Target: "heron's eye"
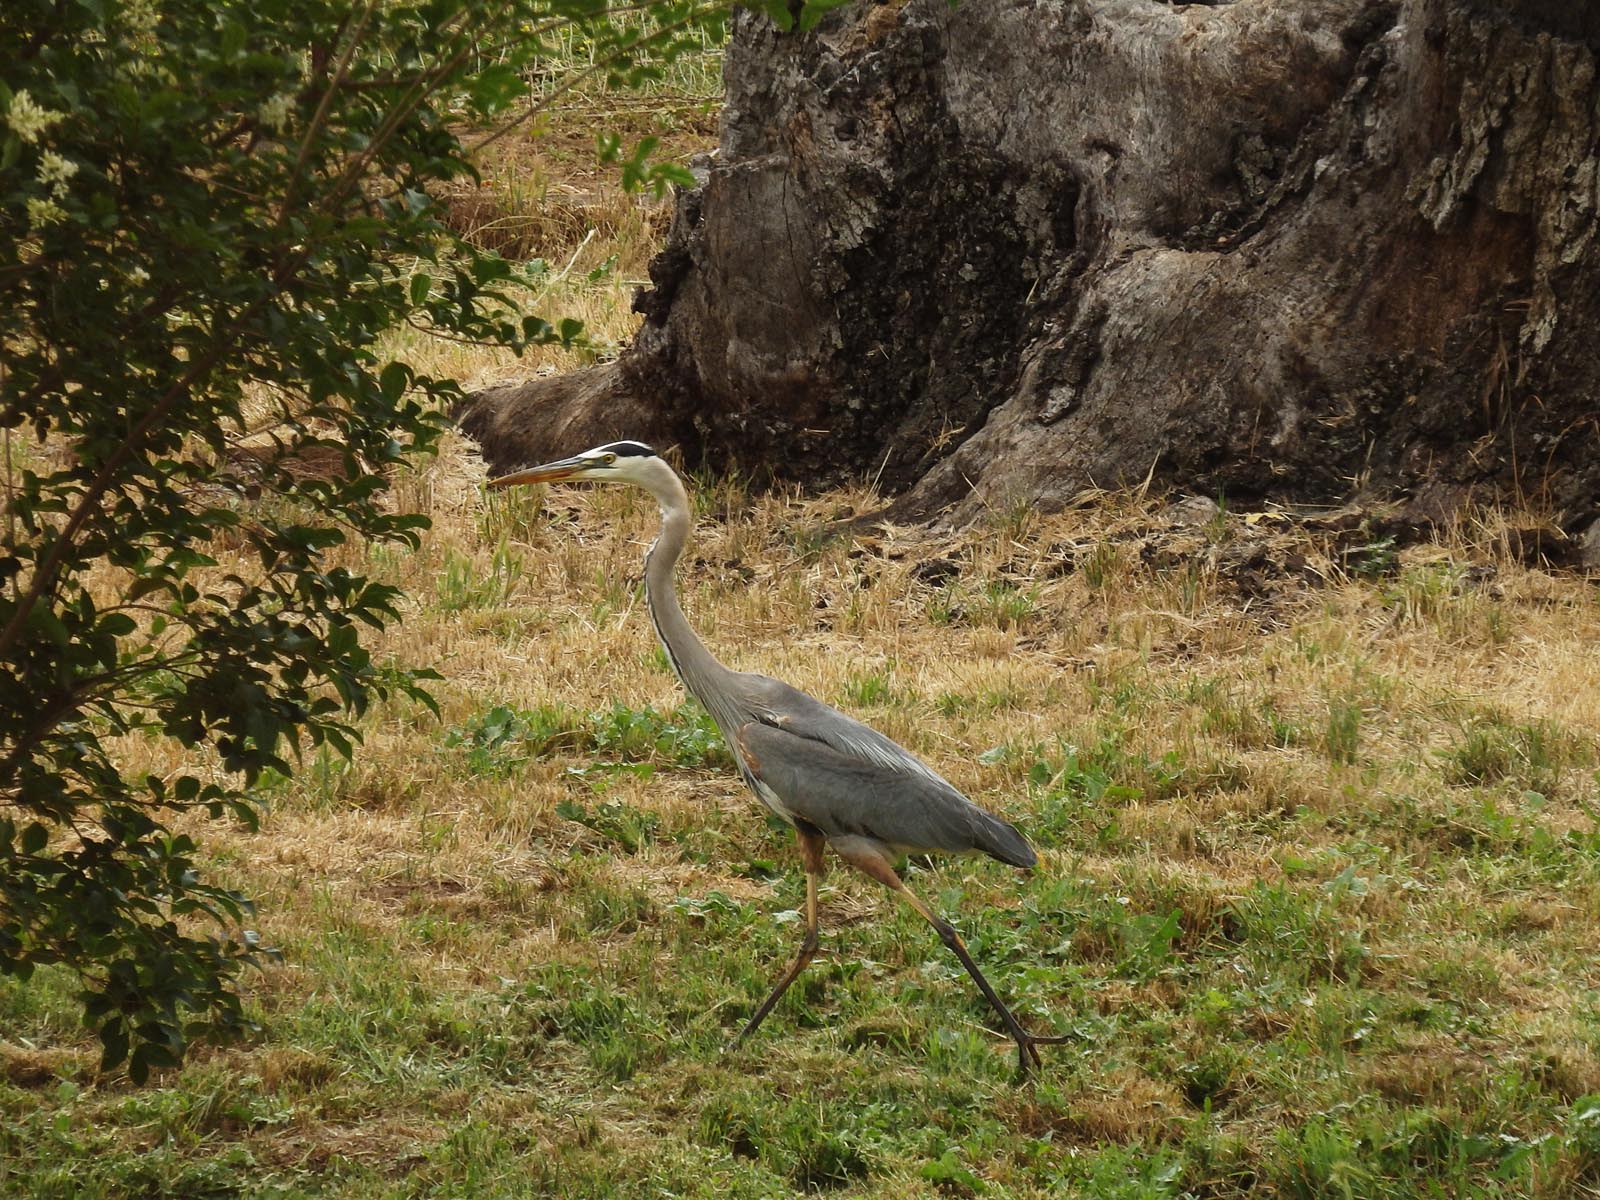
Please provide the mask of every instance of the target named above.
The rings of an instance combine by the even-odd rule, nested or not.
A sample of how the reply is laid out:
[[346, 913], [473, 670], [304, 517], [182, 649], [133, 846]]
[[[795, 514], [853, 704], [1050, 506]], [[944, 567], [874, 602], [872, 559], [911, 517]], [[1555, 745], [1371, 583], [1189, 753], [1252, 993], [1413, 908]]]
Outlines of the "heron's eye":
[[617, 454], [608, 452], [603, 457], [603, 461], [607, 466], [615, 463], [617, 459]]

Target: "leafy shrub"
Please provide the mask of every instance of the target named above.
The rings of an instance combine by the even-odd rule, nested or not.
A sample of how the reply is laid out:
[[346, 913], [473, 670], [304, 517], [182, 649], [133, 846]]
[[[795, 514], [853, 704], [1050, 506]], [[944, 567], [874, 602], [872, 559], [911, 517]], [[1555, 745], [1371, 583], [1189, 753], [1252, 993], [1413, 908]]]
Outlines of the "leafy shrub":
[[[99, 1033], [108, 1067], [127, 1059], [134, 1079], [178, 1061], [194, 1034], [246, 1026], [231, 980], [265, 954], [245, 896], [205, 880], [195, 842], [168, 827], [186, 809], [255, 823], [254, 786], [268, 771], [287, 776], [304, 747], [352, 754], [358, 718], [374, 700], [396, 693], [427, 704], [426, 674], [375, 664], [361, 636], [398, 618], [399, 595], [334, 558], [351, 538], [415, 546], [427, 521], [385, 500], [388, 473], [434, 447], [459, 386], [379, 355], [380, 337], [406, 324], [512, 348], [578, 339], [580, 324], [518, 313], [519, 270], [450, 233], [434, 196], [475, 170], [453, 128], [496, 120], [526, 97], [525, 72], [576, 27], [598, 73], [634, 79], [722, 14], [692, 0], [652, 0], [649, 21], [622, 21], [587, 0], [514, 0], [492, 9], [453, 0], [406, 4], [216, 0], [76, 4], [7, 0], [0, 20], [0, 274], [7, 298], [0, 308], [0, 411], [6, 483], [0, 582], [0, 972], [26, 977], [40, 964], [63, 963], [82, 979], [85, 1019]], [[131, 733], [171, 739], [191, 765], [135, 779], [123, 773], [112, 740]], [[610, 147], [633, 185], [658, 187], [685, 174]]]

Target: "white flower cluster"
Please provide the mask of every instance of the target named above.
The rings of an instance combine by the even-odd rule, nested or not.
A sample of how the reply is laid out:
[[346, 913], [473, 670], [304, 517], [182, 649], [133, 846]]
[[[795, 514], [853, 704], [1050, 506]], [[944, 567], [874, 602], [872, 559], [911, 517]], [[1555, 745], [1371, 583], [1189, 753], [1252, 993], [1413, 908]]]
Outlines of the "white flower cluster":
[[[30, 228], [36, 231], [66, 219], [67, 213], [58, 202], [67, 196], [69, 180], [78, 172], [78, 165], [55, 151], [46, 149], [41, 152], [36, 170], [36, 179], [48, 192], [49, 196], [28, 198], [26, 208]], [[4, 114], [4, 123], [22, 143], [34, 146], [49, 129], [63, 118], [65, 114], [45, 108], [36, 101], [26, 89], [20, 89], [12, 96]]]
[[5, 114], [6, 123], [23, 143], [35, 144], [41, 135], [65, 115], [45, 108], [35, 102], [26, 89], [21, 89], [14, 94]]
[[159, 23], [160, 13], [155, 0], [126, 0], [122, 7], [122, 18], [130, 31], [140, 34], [148, 34], [153, 32]]
[[55, 200], [35, 197], [27, 200], [26, 209], [31, 230], [38, 230], [64, 220], [67, 214]]
[[68, 191], [68, 181], [78, 172], [78, 164], [51, 150], [46, 150], [41, 154], [36, 172], [36, 177], [39, 183], [49, 189], [56, 199], [64, 199]]
[[281, 92], [274, 95], [260, 105], [257, 111], [257, 117], [262, 126], [274, 132], [281, 132], [287, 124], [294, 100], [293, 95], [287, 92]]

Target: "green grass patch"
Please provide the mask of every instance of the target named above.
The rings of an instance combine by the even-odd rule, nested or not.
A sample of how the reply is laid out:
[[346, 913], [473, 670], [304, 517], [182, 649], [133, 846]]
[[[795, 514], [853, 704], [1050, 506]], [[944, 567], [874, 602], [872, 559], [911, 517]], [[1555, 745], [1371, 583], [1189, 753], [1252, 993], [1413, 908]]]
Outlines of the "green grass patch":
[[711, 718], [698, 704], [688, 702], [667, 713], [648, 705], [636, 709], [620, 704], [588, 713], [579, 713], [562, 706], [542, 706], [526, 710], [499, 704], [483, 709], [461, 724], [449, 727], [443, 734], [443, 745], [462, 754], [466, 767], [476, 774], [512, 775], [531, 762], [562, 756], [586, 758], [587, 762], [575, 770], [600, 772], [636, 766], [685, 769], [730, 766], [732, 761]]

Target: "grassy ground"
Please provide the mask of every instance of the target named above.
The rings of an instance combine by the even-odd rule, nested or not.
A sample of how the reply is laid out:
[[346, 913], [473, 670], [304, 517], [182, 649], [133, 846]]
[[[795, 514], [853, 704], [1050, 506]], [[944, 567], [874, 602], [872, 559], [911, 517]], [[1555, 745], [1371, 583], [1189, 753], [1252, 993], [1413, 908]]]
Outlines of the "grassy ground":
[[[968, 530], [846, 533], [838, 519], [874, 508], [869, 493], [749, 497], [736, 480], [697, 481], [700, 527], [685, 568], [685, 606], [711, 646], [733, 665], [773, 673], [871, 720], [1026, 831], [1045, 857], [1030, 876], [976, 859], [907, 864], [911, 885], [954, 918], [991, 978], [1034, 1028], [1070, 1035], [1032, 1085], [1014, 1082], [1014, 1052], [957, 965], [923, 924], [874, 885], [835, 869], [822, 890], [825, 953], [743, 1050], [725, 1050], [797, 943], [804, 882], [789, 837], [743, 792], [708, 721], [684, 701], [650, 635], [637, 580], [655, 512], [642, 495], [574, 490], [482, 496], [480, 467], [459, 445], [394, 491], [437, 523], [420, 553], [348, 552], [416, 601], [382, 652], [440, 668], [442, 721], [411, 707], [374, 713], [358, 763], [311, 759], [302, 779], [273, 788], [262, 833], [204, 827], [217, 875], [259, 898], [261, 926], [286, 962], [247, 981], [261, 1036], [210, 1050], [142, 1089], [97, 1073], [64, 976], [0, 985], [0, 1193], [7, 1196], [766, 1197], [807, 1190], [882, 1196], [1568, 1196], [1600, 1193], [1600, 671], [1600, 592], [1502, 558], [1492, 516], [1404, 553], [1352, 520], [1312, 522], [1104, 495], [1057, 517], [1012, 509]], [[547, 176], [640, 237], [549, 237], [553, 305], [588, 316], [602, 341], [627, 336], [626, 293], [657, 217], [542, 160]], [[413, 345], [431, 368], [493, 378], [506, 364]], [[160, 769], [164, 748], [130, 744], [130, 768]]]

